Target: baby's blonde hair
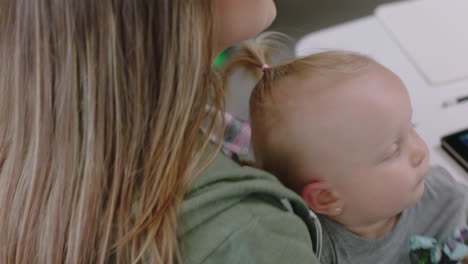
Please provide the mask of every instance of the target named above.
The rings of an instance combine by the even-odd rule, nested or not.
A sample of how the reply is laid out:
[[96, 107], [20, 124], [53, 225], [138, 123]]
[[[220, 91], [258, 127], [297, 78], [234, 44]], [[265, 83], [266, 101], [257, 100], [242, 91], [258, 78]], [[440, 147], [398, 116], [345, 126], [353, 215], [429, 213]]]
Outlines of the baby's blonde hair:
[[[320, 77], [325, 78], [346, 78], [361, 74], [371, 65], [379, 64], [369, 57], [354, 52], [338, 50], [329, 50], [303, 57], [290, 59], [283, 63], [274, 66], [270, 65], [272, 55], [283, 47], [278, 40], [285, 36], [281, 34], [268, 32], [260, 35], [256, 38], [243, 43], [239, 50], [239, 55], [226, 67], [225, 78], [236, 68], [242, 66], [257, 76], [259, 80], [255, 86], [250, 96], [249, 108], [252, 131], [252, 143], [256, 161], [255, 165], [276, 175], [287, 185], [292, 185], [280, 176], [295, 174], [295, 160], [294, 149], [288, 148], [288, 138], [278, 138], [278, 130], [283, 129], [286, 117], [284, 106], [281, 102], [281, 96], [290, 96], [298, 87], [290, 86], [286, 87], [278, 84], [287, 78], [298, 78], [307, 79]], [[309, 87], [313, 89], [321, 89], [326, 87]], [[288, 89], [286, 94], [284, 88]]]

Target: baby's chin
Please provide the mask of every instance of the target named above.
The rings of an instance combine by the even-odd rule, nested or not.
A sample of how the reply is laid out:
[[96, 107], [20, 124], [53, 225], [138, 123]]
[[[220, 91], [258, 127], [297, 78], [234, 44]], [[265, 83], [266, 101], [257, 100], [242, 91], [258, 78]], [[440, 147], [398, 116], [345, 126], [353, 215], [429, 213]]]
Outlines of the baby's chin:
[[424, 193], [425, 187], [425, 174], [418, 182], [414, 187], [411, 194], [407, 205], [402, 211], [411, 207], [415, 206], [422, 197]]
[[428, 161], [426, 160], [422, 166], [423, 166], [420, 170], [420, 175], [418, 175], [418, 181], [415, 186], [414, 188], [415, 196], [415, 200], [413, 205], [417, 203], [421, 198], [424, 192], [425, 186], [425, 179], [429, 172], [430, 168]]
[[414, 206], [422, 197], [424, 193], [425, 187], [425, 181], [424, 176], [422, 179], [415, 188], [414, 191], [414, 199], [412, 203], [409, 207]]

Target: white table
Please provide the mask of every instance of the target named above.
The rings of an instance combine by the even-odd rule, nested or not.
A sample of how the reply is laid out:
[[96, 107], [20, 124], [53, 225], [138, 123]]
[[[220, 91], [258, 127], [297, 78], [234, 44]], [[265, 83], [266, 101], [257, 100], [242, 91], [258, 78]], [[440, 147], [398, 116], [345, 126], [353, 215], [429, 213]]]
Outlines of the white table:
[[444, 167], [459, 181], [468, 184], [468, 174], [440, 147], [440, 138], [445, 135], [468, 127], [468, 102], [447, 108], [442, 108], [442, 102], [459, 96], [468, 94], [468, 79], [439, 86], [430, 86], [415, 67], [408, 59], [396, 42], [375, 16], [369, 16], [307, 35], [300, 40], [296, 47], [296, 55], [302, 56], [328, 49], [341, 49], [359, 52], [370, 56], [397, 74], [407, 86], [413, 104], [414, 116], [413, 120], [416, 124], [416, 128], [428, 145], [431, 155], [431, 164], [438, 164]]

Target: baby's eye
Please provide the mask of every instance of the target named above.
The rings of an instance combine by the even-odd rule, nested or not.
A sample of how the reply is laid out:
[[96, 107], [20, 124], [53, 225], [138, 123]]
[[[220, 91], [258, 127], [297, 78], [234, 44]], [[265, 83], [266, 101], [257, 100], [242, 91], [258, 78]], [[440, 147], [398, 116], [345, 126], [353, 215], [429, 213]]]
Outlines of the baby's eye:
[[398, 143], [394, 143], [394, 145], [393, 143], [390, 149], [389, 153], [393, 154], [394, 152], [398, 150]]
[[400, 146], [399, 142], [395, 143], [394, 143], [391, 147], [387, 153], [389, 153], [386, 156], [385, 160], [387, 160], [396, 156], [398, 156], [398, 155], [400, 151]]
[[400, 144], [396, 144], [396, 149], [393, 151], [392, 156], [397, 156], [400, 152]]

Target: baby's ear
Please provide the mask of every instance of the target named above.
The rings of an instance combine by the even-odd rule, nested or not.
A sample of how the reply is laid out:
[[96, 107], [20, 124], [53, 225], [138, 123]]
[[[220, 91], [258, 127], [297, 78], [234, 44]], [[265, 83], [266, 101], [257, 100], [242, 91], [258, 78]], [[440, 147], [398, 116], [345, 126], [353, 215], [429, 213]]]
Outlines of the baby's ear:
[[330, 184], [326, 181], [320, 180], [322, 181], [314, 181], [305, 185], [302, 189], [301, 194], [302, 197], [308, 205], [310, 209], [317, 213], [330, 216], [336, 216], [342, 213], [342, 208], [344, 204], [340, 198], [338, 194]]

